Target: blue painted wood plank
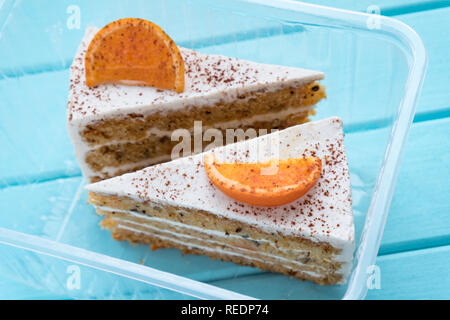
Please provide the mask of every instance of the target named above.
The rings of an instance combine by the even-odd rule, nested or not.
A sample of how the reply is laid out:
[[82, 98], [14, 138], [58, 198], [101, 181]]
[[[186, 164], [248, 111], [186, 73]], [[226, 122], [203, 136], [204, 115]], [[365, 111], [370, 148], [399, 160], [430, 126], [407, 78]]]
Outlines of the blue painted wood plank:
[[448, 272], [448, 267], [450, 263], [450, 246], [441, 247], [389, 255], [379, 257], [376, 263], [380, 269], [380, 289], [369, 290], [367, 299], [450, 299], [450, 278]]
[[[450, 173], [450, 140], [449, 136], [450, 118], [437, 120], [415, 123], [412, 128], [399, 178], [392, 203], [380, 249], [381, 253], [397, 252], [433, 246], [450, 244], [450, 220], [448, 216], [450, 205], [448, 201], [450, 197], [449, 179]], [[375, 186], [376, 177], [370, 174], [378, 169], [382, 161], [379, 156], [382, 152], [379, 141], [388, 138], [389, 132], [383, 129], [347, 134], [345, 140], [349, 161], [352, 186], [353, 203], [357, 233], [364, 223], [366, 211], [370, 201], [370, 188]]]
[[0, 221], [0, 227], [31, 234], [50, 239], [55, 239], [64, 222], [66, 215], [70, 211], [76, 194], [81, 182], [81, 177], [74, 178], [53, 180], [45, 183], [35, 184], [31, 184], [0, 189]]
[[[397, 252], [433, 246], [450, 244], [450, 220], [448, 216], [450, 209], [450, 190], [449, 186], [450, 168], [450, 140], [449, 136], [450, 118], [423, 122], [413, 124], [397, 183], [379, 253]], [[350, 168], [354, 204], [355, 222], [357, 226], [364, 223], [364, 217], [362, 213], [367, 208], [370, 196], [366, 189], [376, 184], [374, 177], [366, 174], [374, 171], [376, 166], [382, 161], [378, 156], [380, 152], [377, 148], [379, 139], [387, 139], [387, 133], [383, 130], [373, 130], [354, 134], [348, 134], [345, 141], [350, 164], [357, 164]]]
[[45, 73], [0, 81], [0, 94], [2, 98], [0, 102], [0, 143], [3, 149], [0, 155], [0, 188], [7, 186], [67, 176], [79, 175], [80, 171], [74, 157], [73, 149], [66, 128], [66, 109], [68, 90], [68, 71], [63, 72]]
[[450, 117], [439, 120], [415, 123], [412, 128], [406, 149], [395, 191], [381, 246], [380, 253], [396, 252], [434, 246], [450, 244], [450, 183]]
[[445, 71], [450, 69], [450, 61], [448, 58], [450, 55], [450, 33], [437, 31], [440, 30], [450, 30], [450, 8], [442, 8], [444, 9], [433, 10], [398, 16], [395, 17], [412, 27], [421, 37], [425, 45], [429, 60], [428, 69], [417, 110], [419, 114], [423, 112], [438, 112], [444, 109], [450, 109], [450, 93], [448, 89], [448, 72]]

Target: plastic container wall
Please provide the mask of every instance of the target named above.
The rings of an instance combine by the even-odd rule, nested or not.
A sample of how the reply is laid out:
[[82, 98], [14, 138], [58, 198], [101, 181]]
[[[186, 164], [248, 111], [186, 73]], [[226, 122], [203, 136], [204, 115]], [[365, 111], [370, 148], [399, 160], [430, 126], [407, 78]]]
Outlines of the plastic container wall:
[[[368, 271], [375, 261], [400, 163], [426, 67], [426, 54], [420, 38], [409, 27], [393, 19], [286, 1], [136, 1], [131, 5], [126, 1], [22, 1], [4, 0], [0, 10], [0, 272], [25, 283], [77, 298], [184, 298], [188, 295], [201, 298], [348, 299], [361, 299], [366, 295]], [[191, 255], [182, 256], [178, 250], [150, 251], [147, 246], [134, 246], [113, 241], [108, 231], [101, 230], [98, 225], [101, 219], [86, 203], [84, 185], [66, 129], [66, 105], [69, 81], [69, 66], [86, 27], [93, 25], [100, 27], [113, 20], [129, 16], [149, 19], [160, 25], [180, 45], [208, 53], [215, 53], [267, 63], [295, 66], [324, 71], [328, 98], [318, 104], [315, 120], [336, 114], [343, 119], [351, 177], [357, 248], [355, 262], [349, 282], [344, 285], [324, 287], [251, 268]], [[80, 271], [81, 286], [74, 288], [72, 275]]]

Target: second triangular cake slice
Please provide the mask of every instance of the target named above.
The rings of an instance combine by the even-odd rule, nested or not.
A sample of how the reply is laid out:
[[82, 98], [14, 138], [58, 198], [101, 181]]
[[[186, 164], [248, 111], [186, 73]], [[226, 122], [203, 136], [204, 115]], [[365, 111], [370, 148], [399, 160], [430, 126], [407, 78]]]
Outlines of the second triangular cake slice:
[[334, 117], [315, 122], [296, 126], [274, 133], [246, 141], [217, 148], [209, 151], [226, 162], [258, 162], [276, 158], [283, 159], [316, 156], [322, 160], [321, 176], [309, 192], [298, 200], [285, 205], [270, 207], [252, 206], [230, 198], [217, 189], [211, 182], [204, 168], [203, 161], [205, 153], [183, 158], [89, 185], [89, 202], [96, 206], [99, 214], [106, 215], [101, 225], [111, 231], [114, 239], [151, 244], [154, 248], [165, 247], [176, 247], [187, 253], [203, 254], [210, 257], [281, 273], [301, 279], [306, 279], [322, 284], [344, 283], [351, 268], [354, 245], [354, 227], [352, 209], [350, 180], [343, 138], [342, 121]]
[[224, 134], [226, 129], [248, 128], [261, 129], [285, 128], [305, 122], [315, 113], [315, 105], [326, 96], [324, 86], [318, 82], [325, 77], [322, 72], [300, 68], [265, 64], [219, 55], [207, 54], [180, 47], [185, 66], [185, 89], [183, 93], [151, 87], [135, 86], [128, 86], [120, 84], [104, 84], [97, 87], [87, 87], [85, 79], [85, 55], [91, 41], [97, 32], [98, 28], [88, 28], [71, 66], [70, 87], [67, 109], [67, 126], [75, 150], [75, 154], [85, 179], [92, 182], [101, 180], [170, 160], [172, 147], [178, 143], [171, 138], [174, 129], [194, 130], [194, 121], [202, 121], [202, 131], [212, 128], [220, 129]]

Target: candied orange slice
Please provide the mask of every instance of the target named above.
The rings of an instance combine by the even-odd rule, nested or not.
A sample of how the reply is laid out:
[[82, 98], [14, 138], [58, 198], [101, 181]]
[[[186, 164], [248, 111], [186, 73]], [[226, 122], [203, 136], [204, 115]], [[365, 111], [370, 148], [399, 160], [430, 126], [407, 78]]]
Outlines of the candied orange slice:
[[285, 160], [272, 160], [262, 163], [218, 163], [215, 157], [208, 153], [204, 158], [204, 163], [206, 171], [213, 184], [225, 194], [234, 199], [248, 204], [260, 206], [274, 206], [286, 204], [295, 200], [303, 196], [312, 188], [319, 178], [321, 174], [322, 164], [321, 159], [316, 157], [302, 158], [292, 158]]
[[178, 47], [170, 37], [157, 25], [147, 20], [134, 18], [128, 18], [115, 21], [107, 25], [96, 34], [90, 44], [85, 56], [86, 84], [91, 87], [104, 83], [119, 83], [127, 85], [141, 85], [173, 90], [179, 93], [184, 92], [184, 62]]

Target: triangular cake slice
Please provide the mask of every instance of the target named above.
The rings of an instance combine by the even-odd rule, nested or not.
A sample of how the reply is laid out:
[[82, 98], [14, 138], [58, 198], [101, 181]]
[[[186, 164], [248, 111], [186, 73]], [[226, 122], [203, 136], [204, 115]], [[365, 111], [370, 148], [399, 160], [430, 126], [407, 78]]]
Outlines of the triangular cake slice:
[[88, 28], [71, 66], [70, 85], [67, 112], [68, 128], [83, 175], [89, 181], [97, 181], [142, 168], [152, 164], [170, 160], [170, 153], [177, 141], [171, 141], [171, 135], [174, 129], [193, 130], [194, 121], [201, 121], [203, 130], [214, 128], [224, 130], [229, 128], [280, 129], [306, 122], [309, 116], [314, 113], [314, 105], [325, 97], [325, 88], [316, 80], [322, 80], [324, 76], [322, 72], [290, 67], [263, 64], [219, 55], [204, 54], [184, 48], [179, 48], [185, 64], [185, 89], [183, 93], [149, 87], [106, 84], [91, 88], [86, 85], [84, 59], [88, 47], [98, 28]]
[[221, 158], [226, 162], [256, 162], [277, 158], [282, 159], [315, 156], [322, 160], [322, 172], [320, 178], [309, 192], [298, 200], [282, 206], [268, 207], [251, 206], [237, 201], [225, 195], [212, 184], [203, 165], [204, 153], [153, 166], [139, 171], [88, 185], [89, 202], [96, 206], [98, 213], [106, 216], [101, 225], [111, 230], [114, 239], [151, 244], [154, 248], [165, 247], [174, 247], [189, 253], [204, 254], [211, 257], [281, 273], [322, 284], [334, 284], [344, 282], [351, 268], [354, 244], [354, 230], [349, 172], [343, 140], [342, 121], [335, 117], [293, 127], [260, 137], [211, 150], [217, 158]]

